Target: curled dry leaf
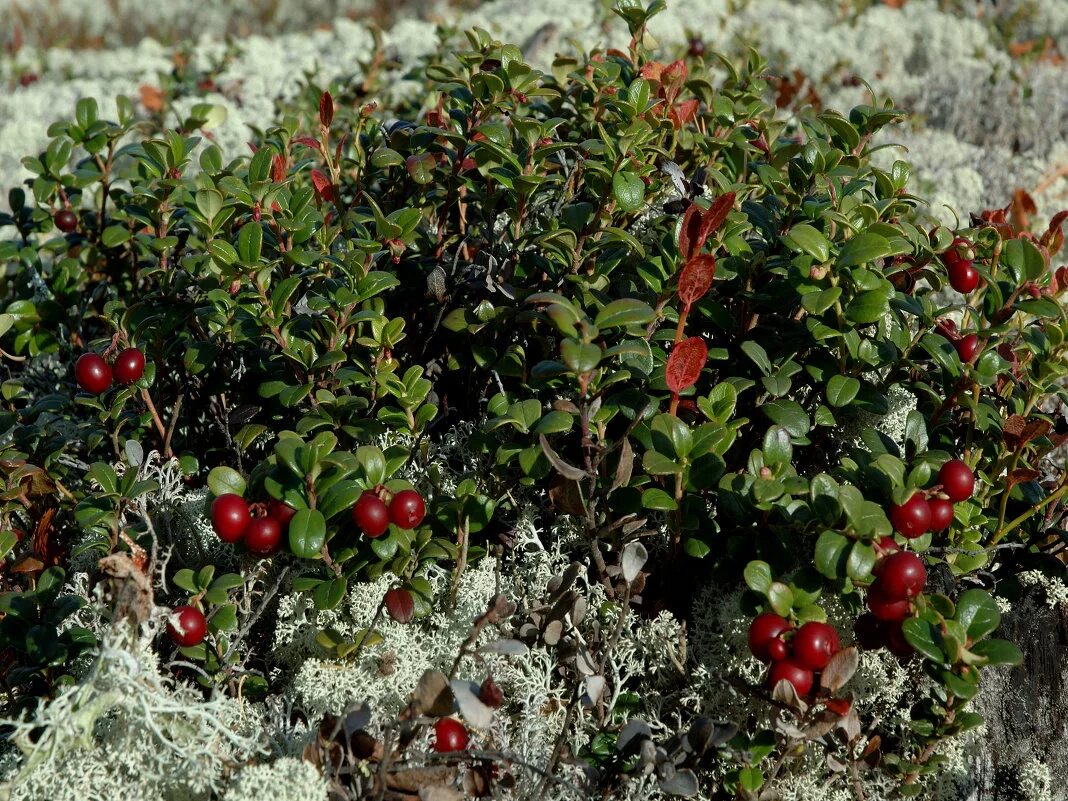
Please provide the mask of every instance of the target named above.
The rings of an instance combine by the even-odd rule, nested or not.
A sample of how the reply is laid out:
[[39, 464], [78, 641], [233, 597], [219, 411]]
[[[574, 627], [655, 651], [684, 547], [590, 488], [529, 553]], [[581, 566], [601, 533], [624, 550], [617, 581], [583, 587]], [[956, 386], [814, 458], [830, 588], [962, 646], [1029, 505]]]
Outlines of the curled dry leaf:
[[436, 670], [427, 670], [422, 675], [413, 694], [413, 704], [417, 714], [433, 717], [440, 717], [452, 714], [454, 707], [454, 697], [447, 679], [444, 674]]
[[831, 692], [835, 692], [843, 687], [854, 675], [859, 665], [859, 652], [855, 646], [850, 646], [840, 650], [833, 655], [821, 674], [820, 686]]

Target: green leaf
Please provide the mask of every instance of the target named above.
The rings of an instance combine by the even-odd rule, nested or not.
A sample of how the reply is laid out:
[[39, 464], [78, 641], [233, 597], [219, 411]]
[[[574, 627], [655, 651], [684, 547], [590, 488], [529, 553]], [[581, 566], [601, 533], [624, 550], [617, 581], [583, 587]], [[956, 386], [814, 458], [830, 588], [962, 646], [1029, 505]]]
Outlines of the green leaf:
[[758, 560], [754, 560], [749, 562], [744, 570], [743, 575], [747, 585], [753, 590], [759, 593], [766, 595], [773, 582], [773, 575], [769, 564], [763, 561]]
[[867, 233], [860, 233], [853, 237], [841, 248], [836, 263], [841, 267], [848, 267], [860, 265], [891, 254], [894, 249], [886, 238], [875, 234]]
[[848, 405], [854, 399], [861, 388], [861, 384], [856, 378], [842, 375], [834, 375], [829, 381], [827, 387], [827, 399], [831, 406], [839, 407]]
[[877, 322], [885, 316], [889, 309], [889, 296], [884, 290], [879, 289], [861, 292], [854, 297], [847, 305], [844, 311], [847, 319], [856, 324], [865, 325]]
[[226, 494], [235, 494], [243, 497], [247, 486], [245, 479], [235, 470], [226, 466], [217, 466], [210, 471], [207, 478], [208, 490], [216, 497]]
[[595, 322], [596, 328], [618, 328], [633, 325], [645, 325], [654, 319], [655, 313], [651, 306], [643, 302], [630, 298], [623, 298], [607, 304], [596, 316]]
[[317, 585], [313, 591], [312, 596], [316, 609], [323, 610], [335, 609], [344, 598], [347, 591], [347, 579], [343, 576], [339, 576], [329, 581], [324, 581]]
[[843, 577], [846, 571], [847, 557], [847, 552], [850, 547], [851, 541], [842, 535], [832, 530], [826, 530], [818, 538], [815, 549], [815, 565], [818, 571], [828, 578], [833, 579]]
[[781, 582], [774, 581], [769, 587], [766, 593], [770, 604], [775, 612], [784, 617], [788, 615], [793, 605], [793, 594], [789, 586]]
[[309, 509], [298, 510], [289, 523], [289, 541], [292, 552], [300, 558], [311, 559], [317, 559], [321, 557], [321, 550], [326, 540], [326, 521], [323, 515], [319, 510]]
[[109, 248], [116, 247], [128, 241], [132, 236], [131, 232], [123, 226], [119, 225], [111, 225], [104, 229], [101, 235], [101, 241], [104, 246]]
[[596, 345], [582, 342], [572, 338], [566, 338], [561, 345], [561, 355], [564, 362], [571, 371], [581, 374], [590, 372], [596, 368], [600, 361], [602, 353], [600, 348]]
[[258, 265], [260, 259], [262, 246], [262, 228], [258, 222], [250, 221], [241, 228], [238, 237], [237, 251], [243, 264]]
[[755, 363], [764, 375], [769, 375], [772, 371], [772, 364], [764, 348], [754, 341], [750, 340], [741, 343], [741, 348], [746, 355]]
[[976, 655], [986, 658], [991, 665], [1020, 665], [1023, 660], [1023, 654], [1017, 646], [1010, 642], [998, 639], [988, 639], [974, 644], [970, 650]]
[[783, 426], [774, 425], [768, 429], [763, 442], [763, 450], [765, 463], [772, 467], [789, 464], [793, 455], [791, 438], [789, 433]]
[[628, 212], [634, 212], [639, 210], [644, 206], [645, 190], [645, 185], [639, 176], [631, 172], [621, 170], [613, 176], [613, 194], [621, 210]]
[[922, 618], [909, 618], [902, 623], [902, 631], [909, 644], [924, 656], [936, 663], [943, 663], [947, 662], [947, 657], [940, 644], [941, 639], [933, 625]]
[[653, 488], [645, 490], [642, 494], [642, 505], [644, 508], [656, 511], [671, 511], [678, 508], [675, 500], [662, 489]]
[[794, 250], [799, 250], [813, 257], [820, 262], [826, 262], [829, 257], [829, 242], [823, 234], [810, 225], [802, 223], [794, 226], [784, 238], [785, 243]]
[[761, 409], [770, 420], [786, 429], [792, 437], [802, 438], [810, 431], [811, 427], [809, 418], [803, 407], [796, 401], [785, 399], [778, 399], [761, 405]]
[[966, 630], [968, 637], [974, 641], [982, 638], [994, 631], [1000, 623], [1000, 612], [995, 602], [988, 592], [978, 589], [970, 589], [961, 594], [957, 602], [956, 620]]

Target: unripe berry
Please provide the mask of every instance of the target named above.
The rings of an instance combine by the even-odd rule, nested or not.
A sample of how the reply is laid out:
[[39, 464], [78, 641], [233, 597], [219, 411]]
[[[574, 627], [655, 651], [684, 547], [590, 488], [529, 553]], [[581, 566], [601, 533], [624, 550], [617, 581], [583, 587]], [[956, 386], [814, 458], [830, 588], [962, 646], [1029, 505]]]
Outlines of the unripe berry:
[[954, 502], [961, 502], [971, 497], [974, 490], [975, 477], [973, 473], [966, 463], [959, 459], [953, 459], [943, 464], [938, 475], [938, 480], [942, 487], [942, 491]]
[[903, 536], [909, 539], [918, 538], [928, 531], [931, 520], [931, 511], [925, 498], [920, 493], [914, 493], [904, 504], [890, 508], [889, 518], [895, 530]]

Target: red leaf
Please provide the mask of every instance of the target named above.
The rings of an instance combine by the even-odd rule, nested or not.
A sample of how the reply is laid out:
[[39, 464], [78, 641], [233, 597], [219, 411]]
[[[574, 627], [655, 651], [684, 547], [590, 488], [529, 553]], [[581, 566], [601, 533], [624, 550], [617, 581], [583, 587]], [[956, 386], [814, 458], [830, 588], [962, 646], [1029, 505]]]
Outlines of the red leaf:
[[702, 254], [690, 259], [685, 265], [679, 277], [678, 292], [679, 299], [688, 307], [704, 296], [710, 289], [715, 273], [715, 259], [712, 255]]
[[287, 173], [285, 159], [280, 155], [275, 155], [272, 161], [272, 180], [277, 183], [280, 183], [284, 181]]
[[385, 606], [388, 613], [393, 620], [402, 624], [410, 622], [414, 614], [414, 601], [412, 595], [407, 590], [399, 588], [392, 588], [385, 595]]
[[676, 129], [680, 129], [695, 118], [699, 103], [698, 99], [691, 99], [678, 104], [671, 109], [669, 114], [673, 124]]
[[1068, 209], [1058, 213], [1051, 219], [1046, 232], [1041, 237], [1041, 244], [1047, 248], [1051, 256], [1056, 254], [1063, 245], [1063, 238], [1062, 225], [1068, 217]]
[[332, 98], [329, 92], [323, 92], [320, 99], [319, 108], [319, 116], [320, 122], [323, 127], [329, 128], [333, 118], [334, 112], [334, 106]]
[[677, 344], [673, 349], [668, 359], [665, 374], [665, 380], [669, 390], [677, 394], [694, 385], [707, 361], [708, 353], [707, 344], [699, 337], [691, 337]]
[[321, 150], [320, 143], [315, 139], [308, 136], [298, 136], [291, 141], [295, 144], [299, 144], [317, 150]]
[[688, 76], [688, 68], [683, 60], [678, 60], [665, 67], [662, 71], [660, 78], [665, 90], [665, 96], [669, 103], [673, 103], [681, 90], [683, 84]]
[[644, 64], [640, 71], [641, 76], [647, 80], [656, 82], [660, 82], [662, 74], [666, 66], [662, 62], [651, 61]]
[[700, 244], [695, 245], [699, 236], [701, 224], [700, 214], [702, 209], [694, 203], [690, 203], [685, 212], [679, 235], [679, 252], [684, 262], [689, 261], [700, 249]]
[[729, 192], [715, 199], [702, 217], [699, 238], [698, 250], [703, 246], [708, 237], [712, 235], [722, 224], [733, 207], [735, 199], [735, 193]]
[[330, 180], [324, 173], [317, 169], [313, 169], [311, 176], [314, 187], [317, 194], [320, 198], [328, 200], [335, 200], [334, 188]]

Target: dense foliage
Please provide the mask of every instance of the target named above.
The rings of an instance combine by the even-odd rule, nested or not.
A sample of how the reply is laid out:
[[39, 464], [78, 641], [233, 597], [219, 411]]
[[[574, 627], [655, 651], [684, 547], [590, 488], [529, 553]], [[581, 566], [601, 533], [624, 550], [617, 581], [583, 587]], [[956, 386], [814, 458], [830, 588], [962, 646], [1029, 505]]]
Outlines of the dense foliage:
[[[265, 126], [248, 154], [224, 153], [202, 136], [213, 108], [199, 105], [180, 130], [163, 130], [122, 99], [118, 121], [101, 119], [92, 99], [80, 102], [73, 120], [52, 126], [48, 150], [24, 162], [36, 177], [8, 194], [10, 212], [0, 213], [0, 262], [7, 266], [0, 340], [7, 377], [3, 384], [3, 690], [13, 717], [77, 682], [103, 631], [71, 620], [85, 601], [63, 587], [76, 565], [107, 589], [106, 627], [144, 626], [179, 680], [204, 692], [261, 701], [284, 693], [285, 671], [269, 654], [273, 605], [282, 586], [329, 611], [383, 578], [390, 585], [358, 632], [317, 631], [322, 657], [347, 662], [384, 643], [384, 617], [408, 626], [453, 608], [465, 573], [486, 560], [513, 563], [518, 521], [532, 503], [541, 528], [573, 532], [558, 544], [567, 565], [536, 598], [510, 594], [506, 576], [447, 671], [426, 670], [399, 714], [373, 718], [363, 707], [315, 717], [304, 756], [326, 776], [336, 797], [389, 797], [454, 784], [470, 795], [541, 793], [577, 763], [584, 791], [610, 795], [652, 780], [666, 794], [755, 799], [818, 759], [829, 778], [862, 798], [866, 781], [918, 796], [941, 767], [940, 745], [982, 722], [968, 707], [987, 667], [1019, 662], [1018, 648], [994, 636], [1001, 612], [990, 591], [1012, 598], [1014, 575], [1031, 568], [1058, 572], [1068, 475], [1051, 453], [1063, 443], [1067, 273], [1055, 268], [1062, 217], [1035, 233], [1001, 211], [977, 213], [955, 230], [922, 227], [904, 160], [883, 171], [871, 162], [873, 136], [903, 116], [890, 102], [778, 116], [759, 56], [737, 65], [693, 49], [680, 61], [658, 61], [644, 29], [660, 0], [618, 3], [631, 47], [557, 58], [549, 75], [525, 65], [519, 49], [472, 30], [466, 50], [431, 57], [414, 76], [426, 85], [418, 103], [378, 108], [365, 83], [313, 86], [278, 126]], [[745, 704], [746, 714], [720, 720], [713, 705], [670, 709], [623, 682], [614, 664], [624, 626], [665, 613], [688, 622], [707, 587], [772, 628], [750, 633], [753, 655], [771, 663], [770, 678], [742, 681], [724, 665], [706, 664]], [[494, 716], [534, 715], [494, 684], [456, 681], [460, 665], [494, 652], [519, 660], [535, 650], [548, 654], [563, 724], [548, 753], [507, 755], [496, 740]], [[863, 654], [886, 647], [913, 672], [917, 692], [907, 726], [885, 725], [851, 687]], [[177, 461], [187, 488], [208, 487], [202, 511], [224, 542], [207, 547], [158, 496], [150, 452]], [[443, 468], [430, 454], [460, 429], [472, 462]], [[431, 728], [433, 747], [419, 759], [450, 770], [401, 776]], [[676, 685], [700, 658], [681, 644]], [[595, 609], [575, 586], [599, 586]]]

